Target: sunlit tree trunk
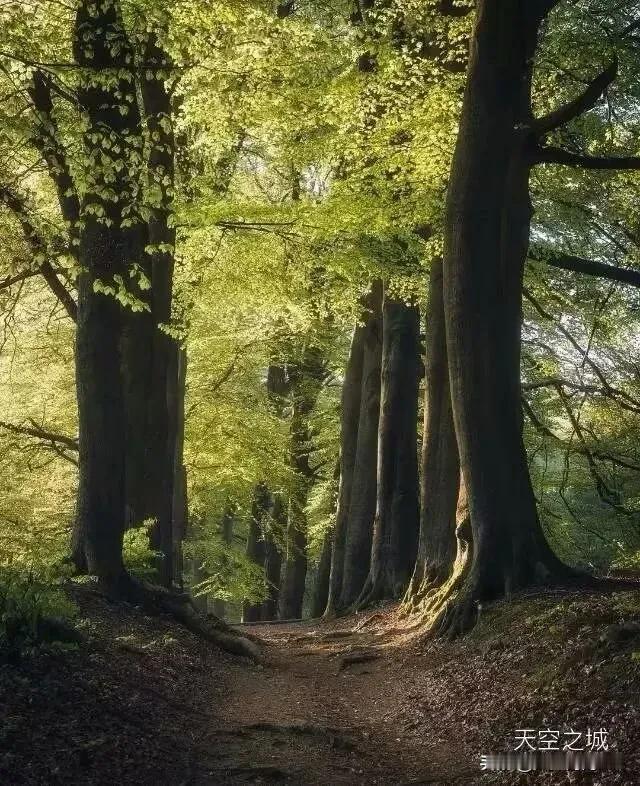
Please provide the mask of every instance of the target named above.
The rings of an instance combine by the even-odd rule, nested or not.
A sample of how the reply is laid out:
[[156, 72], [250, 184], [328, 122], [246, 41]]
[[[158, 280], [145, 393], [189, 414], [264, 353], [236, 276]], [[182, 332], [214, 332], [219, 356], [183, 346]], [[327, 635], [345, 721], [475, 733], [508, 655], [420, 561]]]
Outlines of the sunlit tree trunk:
[[407, 588], [415, 562], [419, 524], [418, 472], [417, 457], [417, 421], [419, 378], [419, 309], [394, 298], [385, 293], [383, 307], [383, 332], [381, 378], [381, 396], [378, 435], [376, 511], [373, 530], [370, 571], [357, 605], [362, 606], [384, 599], [398, 599]]
[[442, 283], [442, 260], [433, 260], [430, 276], [430, 292], [426, 335], [424, 431], [422, 449], [420, 534], [416, 563], [407, 598], [411, 604], [417, 603], [429, 589], [445, 580], [451, 574], [456, 551], [455, 528], [456, 509], [459, 487], [459, 460], [452, 414], [447, 358]]
[[[324, 613], [328, 618], [335, 615], [342, 589], [346, 535], [349, 519], [349, 512], [357, 446], [360, 413], [365, 336], [365, 324], [359, 324], [354, 329], [342, 387], [341, 399], [340, 444], [340, 473], [336, 520], [332, 537], [332, 547], [327, 605]], [[365, 312], [364, 319], [370, 318]]]
[[380, 388], [382, 353], [382, 285], [379, 281], [374, 284], [371, 305], [371, 315], [367, 321], [364, 334], [363, 368], [357, 443], [346, 533], [342, 588], [338, 608], [343, 609], [352, 605], [357, 599], [364, 586], [369, 570], [373, 526], [376, 504], [377, 445], [380, 400]]

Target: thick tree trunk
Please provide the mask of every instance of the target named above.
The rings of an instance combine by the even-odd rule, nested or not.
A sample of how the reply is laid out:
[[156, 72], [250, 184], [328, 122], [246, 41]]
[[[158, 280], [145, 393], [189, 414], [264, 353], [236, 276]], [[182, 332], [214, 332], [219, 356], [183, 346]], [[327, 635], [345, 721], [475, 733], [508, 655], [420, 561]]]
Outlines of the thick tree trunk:
[[302, 614], [307, 570], [307, 525], [305, 509], [309, 492], [315, 479], [310, 457], [313, 447], [309, 417], [316, 403], [324, 376], [323, 356], [319, 348], [307, 343], [303, 351], [301, 362], [288, 366], [292, 397], [292, 413], [290, 430], [291, 448], [290, 463], [296, 473], [289, 501], [285, 559], [279, 601], [279, 619], [301, 618]]
[[262, 603], [261, 620], [274, 620], [277, 616], [281, 577], [282, 557], [278, 544], [284, 536], [286, 525], [286, 509], [283, 503], [281, 495], [272, 495], [271, 523], [270, 530], [266, 535], [265, 554], [265, 577], [267, 593], [267, 599]]
[[427, 321], [425, 401], [424, 416], [424, 433], [422, 451], [420, 534], [416, 563], [407, 597], [409, 605], [415, 606], [431, 588], [443, 582], [451, 574], [456, 553], [455, 525], [460, 469], [452, 412], [447, 359], [442, 282], [442, 260], [433, 260], [430, 276], [430, 294]]
[[[184, 396], [176, 389], [180, 384], [180, 349], [175, 340], [161, 328], [171, 322], [174, 256], [176, 237], [170, 221], [173, 195], [175, 141], [173, 132], [171, 99], [162, 76], [162, 71], [171, 65], [169, 57], [158, 45], [156, 36], [152, 33], [148, 38], [145, 51], [147, 67], [141, 88], [146, 123], [151, 141], [148, 158], [150, 211], [148, 224], [149, 240], [148, 258], [151, 271], [151, 300], [154, 329], [150, 351], [152, 359], [151, 374], [151, 393], [148, 403], [147, 442], [147, 461], [149, 469], [148, 504], [156, 520], [151, 537], [151, 546], [160, 553], [159, 580], [168, 587], [174, 577], [175, 560], [173, 515], [174, 509], [174, 485], [182, 492], [182, 461], [176, 461], [176, 445], [180, 440], [178, 431], [183, 415], [176, 409], [184, 405]], [[184, 508], [181, 500], [175, 506], [176, 510]]]
[[311, 615], [314, 618], [320, 617], [326, 609], [327, 605], [331, 564], [332, 544], [332, 532], [328, 529], [324, 537], [314, 585]]
[[[78, 66], [85, 70], [78, 91], [79, 103], [87, 119], [84, 143], [90, 180], [82, 205], [83, 225], [80, 232], [79, 261], [82, 269], [78, 281], [78, 313], [76, 343], [76, 365], [79, 424], [79, 474], [74, 554], [79, 564], [114, 589], [127, 579], [122, 560], [122, 542], [125, 524], [125, 409], [121, 362], [122, 311], [114, 296], [96, 290], [101, 287], [118, 288], [116, 276], [126, 277], [137, 250], [138, 230], [121, 228], [122, 220], [134, 197], [135, 188], [129, 171], [133, 165], [132, 148], [141, 140], [134, 85], [128, 78], [106, 83], [93, 74], [125, 71], [133, 55], [117, 7], [111, 4], [96, 5], [84, 1], [78, 9], [75, 22], [74, 56]], [[126, 140], [114, 153], [113, 137]], [[109, 198], [109, 192], [117, 195], [115, 200]]]
[[[324, 614], [328, 618], [335, 616], [337, 604], [341, 595], [344, 564], [345, 544], [356, 455], [361, 402], [363, 363], [366, 328], [364, 324], [356, 326], [352, 338], [341, 394], [340, 470], [340, 474], [336, 520], [333, 532], [333, 536], [327, 604]], [[365, 313], [365, 320], [369, 317]]]
[[510, 0], [479, 0], [461, 120], [447, 198], [444, 268], [444, 303], [453, 413], [473, 535], [473, 557], [457, 602], [453, 605], [446, 625], [452, 633], [463, 629], [474, 619], [476, 603], [504, 596], [560, 570], [560, 566], [549, 550], [539, 524], [523, 443], [520, 401], [520, 344], [522, 276], [529, 234], [530, 208], [528, 191], [531, 72], [542, 14], [537, 9], [544, 4]]
[[[258, 483], [254, 491], [254, 496], [248, 530], [246, 548], [246, 557], [259, 568], [264, 569], [266, 551], [265, 546], [264, 530], [265, 520], [269, 513], [270, 495], [264, 483]], [[261, 620], [261, 603], [244, 602], [242, 617], [243, 622], [255, 622]]]
[[382, 284], [378, 281], [373, 285], [371, 316], [365, 325], [361, 401], [358, 428], [358, 435], [346, 534], [342, 587], [338, 609], [350, 607], [357, 599], [364, 586], [369, 570], [373, 525], [376, 503], [377, 445], [380, 398], [382, 344]]
[[385, 599], [397, 599], [406, 591], [415, 563], [419, 525], [418, 471], [417, 460], [417, 420], [419, 381], [420, 325], [418, 308], [390, 297], [385, 292], [383, 308], [383, 335], [381, 381], [381, 397], [378, 436], [377, 481], [377, 496], [369, 575], [358, 602], [360, 607]]
[[[126, 528], [140, 526], [144, 521], [155, 517], [155, 511], [148, 497], [148, 464], [147, 447], [149, 402], [152, 394], [152, 350], [154, 323], [150, 311], [135, 312], [127, 308], [123, 311], [122, 352], [122, 366], [126, 420]], [[135, 296], [149, 305], [147, 293], [135, 290]], [[140, 247], [139, 259], [144, 256], [144, 242]]]

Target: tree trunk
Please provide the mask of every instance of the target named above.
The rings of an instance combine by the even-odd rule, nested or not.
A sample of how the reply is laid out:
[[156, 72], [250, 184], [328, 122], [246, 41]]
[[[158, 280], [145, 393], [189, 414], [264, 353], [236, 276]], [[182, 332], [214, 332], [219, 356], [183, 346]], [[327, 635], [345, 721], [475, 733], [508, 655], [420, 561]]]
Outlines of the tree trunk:
[[[233, 540], [234, 516], [234, 509], [233, 505], [229, 505], [226, 509], [221, 520], [220, 535], [222, 542], [230, 546]], [[226, 601], [220, 598], [214, 598], [213, 603], [213, 613], [222, 620], [226, 614]]]
[[[173, 197], [175, 142], [172, 124], [171, 99], [161, 72], [171, 65], [169, 57], [159, 46], [155, 34], [151, 33], [147, 39], [145, 51], [146, 70], [140, 84], [147, 128], [151, 142], [148, 158], [150, 215], [148, 223], [149, 241], [148, 259], [151, 271], [151, 299], [154, 328], [152, 342], [151, 393], [148, 404], [147, 461], [149, 467], [148, 504], [156, 520], [151, 536], [151, 547], [160, 553], [159, 581], [166, 586], [172, 582], [175, 565], [173, 521], [175, 483], [180, 493], [182, 485], [182, 462], [176, 463], [176, 447], [179, 437], [177, 430], [184, 415], [175, 409], [184, 405], [184, 396], [178, 392], [180, 365], [180, 349], [175, 340], [161, 328], [171, 322], [174, 255], [176, 237], [170, 221]], [[181, 498], [175, 510], [184, 507]]]
[[[122, 310], [114, 295], [99, 291], [106, 286], [118, 290], [118, 275], [124, 280], [137, 251], [138, 229], [121, 227], [122, 220], [134, 198], [135, 184], [130, 172], [135, 170], [135, 146], [141, 139], [134, 84], [127, 79], [106, 83], [92, 75], [97, 73], [126, 71], [132, 52], [116, 5], [83, 2], [78, 9], [75, 22], [74, 56], [83, 76], [78, 91], [78, 100], [87, 120], [84, 145], [89, 166], [89, 180], [82, 205], [83, 224], [80, 231], [79, 260], [82, 269], [78, 281], [78, 314], [76, 340], [76, 365], [79, 424], [79, 474], [76, 522], [74, 536], [74, 554], [79, 564], [114, 589], [126, 578], [122, 558], [122, 542], [125, 525], [125, 410], [121, 363]], [[115, 154], [111, 142], [113, 137], [126, 140]], [[109, 198], [109, 193], [115, 193], [115, 200]]]
[[341, 394], [340, 470], [340, 474], [336, 520], [333, 532], [333, 536], [327, 604], [324, 614], [328, 618], [335, 616], [336, 608], [342, 589], [346, 533], [349, 519], [349, 511], [356, 455], [361, 401], [364, 349], [366, 328], [364, 324], [355, 327], [351, 343]]
[[477, 9], [460, 127], [451, 173], [447, 202], [444, 265], [444, 305], [453, 414], [473, 533], [473, 556], [456, 604], [451, 605], [445, 627], [454, 634], [474, 621], [476, 604], [511, 593], [560, 569], [544, 539], [538, 519], [523, 445], [520, 400], [520, 345], [522, 277], [528, 242], [531, 210], [528, 195], [531, 73], [540, 23], [544, 14], [536, 10], [545, 3], [526, 3], [521, 0], [480, 0]]
[[356, 601], [362, 590], [369, 571], [373, 525], [376, 503], [377, 444], [380, 398], [382, 344], [382, 284], [378, 280], [372, 287], [371, 315], [365, 326], [361, 399], [358, 427], [358, 435], [347, 526], [345, 538], [345, 549], [342, 588], [338, 608], [343, 609], [349, 607]]
[[305, 509], [309, 492], [315, 478], [310, 459], [312, 448], [312, 434], [309, 422], [309, 417], [314, 407], [321, 388], [324, 372], [323, 358], [320, 349], [308, 343], [304, 349], [301, 362], [288, 367], [292, 395], [291, 440], [291, 465], [296, 473], [289, 501], [285, 559], [279, 601], [279, 619], [301, 618], [302, 614], [307, 570], [307, 526]]
[[[248, 531], [246, 547], [246, 556], [253, 563], [262, 569], [264, 568], [266, 551], [265, 550], [264, 523], [269, 511], [270, 497], [267, 489], [264, 483], [258, 483], [254, 491], [254, 497]], [[244, 602], [242, 617], [243, 622], [255, 622], [261, 620], [261, 603]]]
[[383, 599], [397, 599], [406, 591], [415, 564], [419, 525], [418, 471], [417, 458], [417, 418], [419, 385], [420, 325], [418, 308], [390, 297], [385, 292], [383, 307], [383, 336], [381, 378], [381, 398], [378, 433], [377, 488], [376, 510], [373, 531], [370, 572], [357, 604], [362, 607]]
[[[154, 518], [155, 511], [148, 494], [148, 483], [149, 477], [147, 448], [149, 403], [152, 393], [152, 351], [154, 324], [150, 311], [135, 312], [129, 309], [123, 310], [122, 366], [126, 420], [126, 528], [140, 526], [146, 520]], [[149, 305], [147, 293], [135, 290], [135, 296]], [[140, 257], [144, 256], [142, 243]]]
[[327, 607], [331, 563], [332, 545], [332, 533], [329, 528], [324, 536], [323, 543], [317, 570], [312, 602], [311, 615], [314, 619], [321, 616]]
[[275, 620], [277, 615], [281, 576], [282, 560], [279, 544], [284, 534], [286, 526], [286, 509], [283, 503], [281, 495], [272, 495], [271, 523], [270, 530], [266, 535], [265, 554], [265, 577], [267, 593], [267, 599], [262, 603], [261, 620]]
[[442, 260], [433, 260], [430, 276], [430, 294], [427, 321], [425, 401], [424, 416], [424, 432], [422, 452], [420, 536], [416, 564], [407, 598], [410, 605], [418, 603], [431, 588], [443, 582], [451, 573], [456, 553], [455, 523], [456, 517], [456, 503], [459, 491], [459, 461], [452, 413], [447, 358], [442, 283]]
[[168, 412], [174, 416], [169, 418], [169, 434], [174, 436], [169, 441], [169, 447], [173, 454], [173, 488], [171, 521], [172, 551], [172, 578], [181, 587], [183, 582], [183, 554], [182, 545], [188, 529], [188, 514], [187, 471], [184, 461], [186, 377], [187, 369], [187, 354], [185, 348], [177, 347], [177, 372], [169, 377], [175, 380], [175, 386], [168, 385], [167, 396]]

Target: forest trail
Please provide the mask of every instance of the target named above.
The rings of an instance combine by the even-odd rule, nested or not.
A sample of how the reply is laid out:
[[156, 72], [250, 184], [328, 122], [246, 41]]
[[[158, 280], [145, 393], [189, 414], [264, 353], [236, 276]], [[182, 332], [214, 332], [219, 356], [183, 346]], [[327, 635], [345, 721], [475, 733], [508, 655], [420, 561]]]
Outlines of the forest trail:
[[[24, 785], [214, 786], [255, 784], [384, 786], [522, 784], [522, 774], [480, 773], [480, 754], [513, 750], [514, 731], [520, 728], [607, 728], [624, 758], [625, 772], [580, 776], [568, 781], [566, 773], [536, 775], [535, 784], [597, 783], [601, 786], [631, 786], [638, 783], [640, 753], [634, 745], [640, 735], [636, 695], [640, 695], [640, 591], [583, 597], [566, 593], [526, 599], [498, 608], [466, 638], [454, 641], [432, 641], [411, 630], [396, 605], [336, 621], [241, 626], [261, 639], [266, 659], [263, 666], [223, 653], [165, 618], [149, 617], [133, 606], [111, 604], [85, 587], [71, 590], [79, 611], [77, 626], [87, 639], [80, 648], [50, 648], [0, 666], [0, 784]], [[623, 624], [633, 624], [631, 636], [624, 634]]]
[[[459, 752], [448, 747], [439, 758], [432, 733], [422, 740], [422, 748], [429, 748], [428, 766], [416, 758], [416, 747], [410, 731], [417, 726], [410, 717], [400, 724], [397, 712], [411, 695], [410, 686], [412, 669], [422, 666], [420, 655], [406, 650], [403, 629], [394, 626], [398, 612], [391, 608], [329, 623], [317, 622], [242, 626], [265, 641], [272, 664], [254, 675], [231, 681], [229, 698], [220, 715], [220, 727], [230, 732], [219, 737], [218, 750], [234, 762], [227, 783], [268, 782], [303, 784], [365, 784], [452, 783], [470, 770], [459, 764]], [[215, 783], [204, 777], [197, 783]], [[398, 682], [399, 672], [406, 676]]]

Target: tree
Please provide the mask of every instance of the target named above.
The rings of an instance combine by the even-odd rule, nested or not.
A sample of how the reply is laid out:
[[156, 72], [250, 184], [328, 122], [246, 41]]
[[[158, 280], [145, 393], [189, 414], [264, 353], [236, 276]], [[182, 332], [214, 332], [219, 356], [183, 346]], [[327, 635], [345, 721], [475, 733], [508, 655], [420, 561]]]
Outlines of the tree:
[[494, 4], [487, 0], [478, 4], [460, 125], [447, 198], [444, 268], [444, 305], [453, 413], [473, 536], [473, 558], [464, 576], [461, 596], [447, 613], [446, 625], [454, 632], [468, 625], [476, 603], [503, 596], [532, 583], [566, 579], [571, 573], [550, 550], [540, 526], [524, 448], [520, 394], [520, 347], [522, 278], [528, 249], [531, 215], [528, 178], [532, 165], [539, 161], [572, 163], [587, 166], [632, 166], [631, 160], [589, 160], [542, 146], [539, 140], [591, 107], [615, 75], [615, 64], [604, 71], [578, 98], [540, 118], [534, 118], [531, 106], [532, 71], [541, 25], [556, 2]]
[[279, 596], [279, 619], [300, 618], [302, 613], [307, 567], [307, 541], [305, 508], [310, 488], [314, 480], [314, 470], [311, 457], [313, 435], [310, 428], [309, 417], [316, 403], [325, 374], [322, 350], [307, 339], [298, 363], [288, 364], [287, 370], [291, 383], [292, 411], [290, 425], [290, 461], [295, 475], [290, 493], [286, 537], [286, 547], [282, 568], [283, 572]]
[[430, 277], [430, 292], [427, 325], [424, 424], [421, 464], [421, 497], [419, 542], [416, 563], [407, 597], [410, 604], [416, 606], [429, 590], [445, 581], [452, 571], [456, 548], [455, 537], [455, 516], [460, 480], [459, 461], [451, 407], [445, 331], [442, 280], [442, 261], [438, 258], [432, 262]]
[[79, 476], [75, 542], [84, 553], [88, 571], [115, 589], [126, 576], [122, 560], [122, 543], [125, 526], [125, 485], [126, 451], [124, 435], [125, 403], [121, 372], [120, 340], [122, 329], [122, 314], [119, 302], [103, 290], [110, 288], [115, 294], [128, 274], [129, 267], [143, 252], [138, 227], [128, 226], [135, 192], [131, 171], [140, 155], [140, 121], [131, 66], [133, 54], [117, 4], [108, 0], [97, 9], [89, 2], [82, 3], [77, 11], [74, 32], [74, 55], [82, 74], [78, 97], [87, 122], [84, 143], [90, 180], [81, 203], [82, 226], [79, 237], [78, 317], [76, 339], [76, 373], [79, 421]]
[[418, 473], [417, 458], [417, 419], [419, 376], [419, 345], [420, 321], [418, 308], [390, 294], [388, 284], [384, 295], [382, 313], [382, 329], [381, 392], [378, 431], [376, 511], [373, 527], [370, 571], [357, 604], [363, 606], [382, 599], [398, 599], [406, 589], [415, 564], [419, 525]]
[[[349, 517], [354, 471], [355, 471], [362, 392], [362, 380], [366, 326], [357, 324], [353, 332], [341, 393], [340, 454], [340, 474], [335, 526], [333, 530], [328, 595], [325, 616], [330, 617], [334, 616], [337, 610], [336, 606], [341, 595], [344, 566], [345, 543], [350, 520]], [[372, 319], [374, 315], [368, 315], [364, 319]]]
[[[270, 495], [265, 485], [260, 483], [256, 487], [247, 537], [246, 552], [247, 558], [262, 570], [264, 568], [266, 559], [266, 546], [265, 525], [264, 521], [269, 511]], [[260, 620], [262, 603], [244, 603], [242, 616], [243, 622], [255, 622]]]
[[371, 306], [371, 315], [367, 321], [363, 337], [362, 381], [355, 461], [349, 505], [348, 522], [345, 537], [344, 560], [341, 592], [338, 607], [342, 609], [348, 608], [358, 599], [367, 578], [371, 553], [372, 533], [376, 502], [377, 444], [380, 407], [380, 389], [382, 354], [382, 282], [378, 281], [372, 285]]

